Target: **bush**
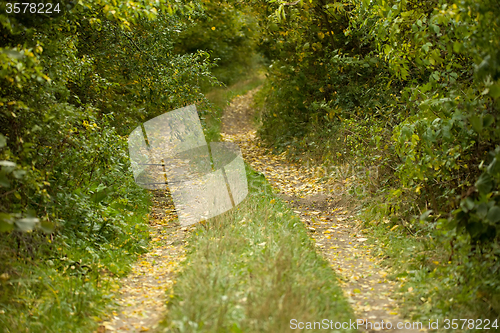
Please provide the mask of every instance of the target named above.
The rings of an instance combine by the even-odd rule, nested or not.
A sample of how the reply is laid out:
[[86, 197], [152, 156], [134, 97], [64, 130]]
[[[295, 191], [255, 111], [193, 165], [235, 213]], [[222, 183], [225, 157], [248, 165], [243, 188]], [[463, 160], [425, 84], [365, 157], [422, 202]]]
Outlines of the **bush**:
[[[405, 226], [409, 235], [428, 235], [442, 244], [470, 244], [471, 255], [481, 255], [486, 266], [494, 268], [498, 262], [499, 230], [496, 165], [500, 135], [498, 117], [500, 91], [499, 58], [499, 8], [494, 1], [458, 0], [416, 1], [365, 1], [348, 0], [340, 2], [319, 1], [292, 3], [283, 1], [258, 3], [274, 15], [260, 17], [266, 29], [261, 44], [272, 61], [267, 87], [262, 93], [263, 100], [261, 137], [279, 150], [289, 150], [298, 160], [312, 158], [320, 162], [378, 167], [378, 187], [368, 208], [371, 214]], [[500, 279], [474, 279], [478, 286], [496, 289], [500, 284]], [[468, 268], [459, 274], [472, 275], [474, 270]], [[489, 305], [493, 316], [500, 310]]]

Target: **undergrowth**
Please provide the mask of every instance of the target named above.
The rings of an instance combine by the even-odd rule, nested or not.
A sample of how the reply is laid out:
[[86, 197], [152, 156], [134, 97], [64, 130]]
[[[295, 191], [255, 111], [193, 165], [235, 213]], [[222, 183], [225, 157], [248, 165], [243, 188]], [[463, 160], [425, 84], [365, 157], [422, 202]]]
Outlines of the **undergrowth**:
[[375, 215], [365, 212], [362, 217], [367, 221], [371, 231], [371, 240], [376, 246], [373, 254], [384, 259], [382, 263], [390, 267], [390, 273], [388, 277], [401, 283], [401, 287], [398, 292], [398, 297], [404, 314], [414, 320], [425, 322], [439, 320], [442, 324], [444, 319], [461, 318], [480, 320], [490, 319], [492, 324], [491, 331], [498, 331], [498, 314], [495, 309], [500, 308], [500, 292], [496, 284], [498, 269], [498, 263], [483, 260], [494, 256], [493, 251], [481, 251], [477, 248], [471, 247], [465, 235], [458, 236], [452, 241], [438, 233], [408, 237], [408, 231], [399, 226], [396, 228], [387, 220], [372, 219]]
[[103, 238], [96, 244], [92, 238], [78, 237], [69, 237], [57, 231], [50, 235], [37, 230], [28, 233], [16, 232], [9, 234], [1, 234], [0, 262], [2, 274], [0, 278], [0, 326], [3, 332], [90, 332], [97, 328], [96, 320], [105, 315], [113, 305], [114, 294], [119, 288], [119, 277], [126, 275], [138, 254], [146, 250], [148, 242], [147, 214], [149, 210], [149, 194], [141, 190], [136, 194], [141, 196], [137, 202], [141, 204], [130, 209], [119, 225], [120, 231], [115, 232], [114, 237], [107, 239]]

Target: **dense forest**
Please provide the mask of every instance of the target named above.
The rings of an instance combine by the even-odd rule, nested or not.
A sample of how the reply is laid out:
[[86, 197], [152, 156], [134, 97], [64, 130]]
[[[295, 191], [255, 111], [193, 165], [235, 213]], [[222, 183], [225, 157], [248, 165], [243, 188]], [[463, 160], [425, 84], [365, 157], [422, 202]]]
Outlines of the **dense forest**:
[[53, 13], [41, 13], [11, 1], [0, 3], [0, 322], [5, 332], [92, 332], [105, 314], [120, 277], [126, 276], [137, 256], [149, 250], [148, 223], [152, 194], [136, 185], [130, 169], [126, 136], [141, 123], [176, 108], [196, 103], [207, 141], [220, 141], [221, 106], [206, 97], [221, 86], [231, 86], [265, 71], [266, 78], [254, 101], [257, 136], [269, 150], [329, 178], [342, 180], [352, 208], [372, 236], [381, 240], [379, 250], [406, 285], [403, 305], [410, 316], [421, 318], [499, 318], [500, 309], [500, 6], [497, 0], [319, 0], [177, 1], [53, 0]]

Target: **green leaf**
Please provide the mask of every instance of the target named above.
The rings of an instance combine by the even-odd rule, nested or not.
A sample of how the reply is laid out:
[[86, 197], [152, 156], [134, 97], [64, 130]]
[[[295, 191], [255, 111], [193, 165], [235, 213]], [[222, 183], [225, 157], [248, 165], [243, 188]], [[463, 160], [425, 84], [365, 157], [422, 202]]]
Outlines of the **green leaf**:
[[426, 221], [428, 217], [433, 211], [434, 210], [427, 210], [427, 211], [423, 213], [420, 217], [421, 222], [422, 221]]
[[492, 115], [488, 114], [483, 117], [483, 127], [485, 128], [490, 126], [494, 121], [494, 117]]
[[488, 220], [492, 223], [496, 223], [500, 221], [500, 207], [497, 206], [493, 206], [489, 211], [487, 217]]
[[472, 237], [473, 238], [478, 238], [478, 236], [484, 232], [484, 225], [481, 223], [473, 222], [468, 224], [467, 223], [466, 228], [467, 230]]
[[4, 48], [3, 53], [5, 53], [8, 57], [19, 60], [23, 58], [24, 57], [24, 53], [20, 52], [19, 51], [10, 49], [11, 50], [5, 49]]
[[421, 92], [424, 93], [432, 89], [432, 84], [429, 82], [427, 83], [421, 87]]
[[232, 327], [231, 328], [231, 333], [243, 333], [243, 332], [240, 327], [239, 327], [237, 323], [234, 323]]
[[495, 84], [489, 87], [489, 95], [494, 98], [496, 98], [500, 97], [500, 84]]
[[387, 56], [392, 50], [392, 48], [389, 44], [385, 44], [384, 47], [384, 51]]
[[476, 213], [479, 218], [482, 219], [486, 218], [487, 212], [488, 214], [488, 208], [487, 204], [483, 202], [484, 203], [479, 204], [476, 209]]
[[4, 135], [0, 134], [0, 148], [4, 147], [6, 144], [6, 139]]
[[487, 173], [483, 173], [476, 182], [475, 185], [478, 190], [481, 194], [488, 194], [491, 190], [493, 186], [493, 181], [492, 177], [488, 174]]
[[102, 188], [101, 183], [97, 189], [98, 191], [91, 196], [91, 200], [96, 203], [98, 203], [102, 201], [108, 196], [113, 193], [114, 193], [115, 187], [114, 185], [101, 189]]
[[22, 178], [27, 173], [26, 170], [25, 170], [17, 169], [19, 170], [14, 170], [13, 173], [12, 173], [15, 178], [18, 179]]
[[496, 176], [499, 172], [500, 174], [500, 161], [497, 160], [497, 158], [494, 158], [492, 162], [491, 162], [487, 168], [487, 172], [493, 176]]
[[429, 47], [433, 46], [432, 45], [432, 43], [428, 42], [422, 46], [422, 49], [426, 52], [430, 51], [429, 50]]
[[401, 130], [401, 136], [403, 140], [404, 141], [408, 141], [413, 133], [413, 129], [406, 125], [404, 125]]
[[11, 187], [10, 186], [10, 182], [8, 178], [7, 177], [6, 173], [2, 170], [1, 172], [0, 170], [0, 186], [7, 188]]
[[475, 205], [473, 200], [470, 198], [468, 197], [461, 201], [460, 205], [463, 211], [466, 213], [474, 208]]
[[472, 126], [472, 127], [477, 133], [481, 133], [481, 132], [483, 128], [483, 124], [482, 117], [476, 116], [475, 115], [470, 118], [470, 122]]
[[14, 228], [13, 224], [14, 220], [11, 214], [4, 213], [0, 213], [0, 232], [3, 232], [12, 230]]
[[51, 221], [47, 220], [43, 220], [41, 223], [41, 228], [44, 232], [48, 233], [52, 233], [54, 230], [54, 225]]

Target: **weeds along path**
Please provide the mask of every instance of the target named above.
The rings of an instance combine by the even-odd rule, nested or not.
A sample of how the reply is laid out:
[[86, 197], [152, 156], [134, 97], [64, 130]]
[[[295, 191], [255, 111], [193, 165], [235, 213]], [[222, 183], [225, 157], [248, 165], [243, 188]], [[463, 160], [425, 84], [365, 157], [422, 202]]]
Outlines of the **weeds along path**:
[[[425, 331], [417, 325], [403, 320], [398, 311], [398, 306], [393, 297], [400, 285], [387, 278], [388, 273], [378, 264], [380, 260], [370, 254], [372, 247], [363, 232], [361, 224], [346, 207], [348, 203], [341, 196], [329, 194], [330, 184], [320, 179], [313, 168], [308, 168], [288, 162], [283, 154], [277, 156], [262, 146], [252, 129], [252, 112], [251, 107], [254, 90], [243, 96], [237, 97], [226, 111], [223, 123], [223, 140], [237, 143], [241, 149], [245, 161], [266, 177], [279, 197], [290, 205], [309, 231], [310, 237], [314, 238], [317, 249], [328, 261], [338, 276], [345, 295], [352, 306], [358, 320], [363, 320], [363, 325], [359, 326], [360, 330], [370, 332], [375, 323], [390, 322], [394, 332], [412, 332]], [[407, 324], [407, 329], [396, 330], [398, 321], [403, 325]], [[426, 327], [428, 323], [422, 323], [422, 327]]]
[[149, 252], [141, 255], [129, 274], [122, 282], [122, 286], [118, 291], [116, 301], [118, 305], [118, 310], [114, 312], [110, 318], [101, 324], [98, 333], [105, 332], [143, 332], [152, 330], [156, 327], [165, 314], [167, 293], [172, 293], [175, 276], [180, 268], [179, 264], [185, 259], [185, 235], [189, 232], [189, 228], [182, 228], [178, 222], [171, 197], [166, 196], [164, 191], [153, 191], [153, 204], [150, 219], [151, 227], [150, 234], [151, 240]]

